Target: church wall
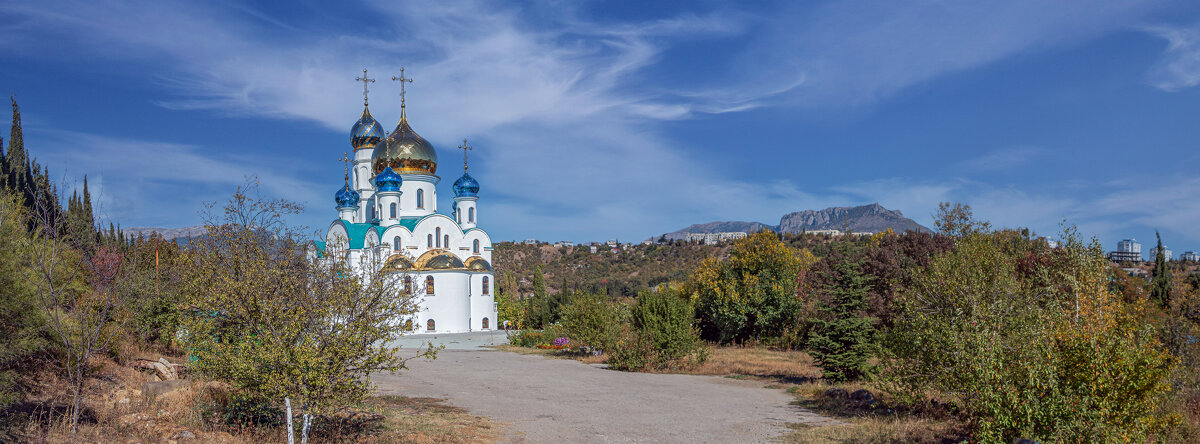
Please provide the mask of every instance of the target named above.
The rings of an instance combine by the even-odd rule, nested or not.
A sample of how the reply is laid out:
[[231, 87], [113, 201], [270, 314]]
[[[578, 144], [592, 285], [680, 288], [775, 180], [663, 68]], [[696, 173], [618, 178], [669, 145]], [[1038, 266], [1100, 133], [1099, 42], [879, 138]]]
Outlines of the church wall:
[[[471, 327], [473, 331], [477, 331], [482, 330], [482, 318], [487, 317], [489, 321], [488, 330], [494, 330], [498, 328], [497, 323], [497, 315], [495, 303], [495, 281], [493, 273], [471, 273], [470, 276], [472, 291], [471, 302]], [[485, 276], [489, 282], [488, 294], [482, 294], [482, 281]]]
[[[471, 301], [468, 296], [469, 274], [460, 270], [448, 270], [446, 271], [428, 271], [419, 273], [415, 277], [423, 284], [416, 286], [423, 292], [420, 296], [422, 300], [420, 305], [422, 309], [418, 315], [419, 327], [418, 333], [429, 333], [425, 328], [427, 324], [427, 320], [433, 318], [436, 322], [436, 332], [440, 333], [453, 332], [465, 332], [470, 330]], [[426, 276], [433, 276], [435, 285], [433, 296], [424, 294]]]

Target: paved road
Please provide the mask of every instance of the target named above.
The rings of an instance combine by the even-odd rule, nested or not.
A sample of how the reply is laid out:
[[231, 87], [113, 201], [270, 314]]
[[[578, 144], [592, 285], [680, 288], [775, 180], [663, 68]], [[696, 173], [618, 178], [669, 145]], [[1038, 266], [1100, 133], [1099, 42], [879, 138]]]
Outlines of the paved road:
[[399, 374], [381, 374], [372, 376], [382, 393], [442, 398], [477, 415], [487, 416], [511, 425], [506, 435], [497, 439], [506, 442], [763, 442], [784, 433], [786, 423], [829, 424], [832, 420], [788, 404], [794, 398], [780, 390], [764, 389], [762, 383], [707, 376], [649, 374], [612, 371], [574, 361], [490, 350], [455, 350], [447, 348], [435, 361], [410, 361], [410, 370]]

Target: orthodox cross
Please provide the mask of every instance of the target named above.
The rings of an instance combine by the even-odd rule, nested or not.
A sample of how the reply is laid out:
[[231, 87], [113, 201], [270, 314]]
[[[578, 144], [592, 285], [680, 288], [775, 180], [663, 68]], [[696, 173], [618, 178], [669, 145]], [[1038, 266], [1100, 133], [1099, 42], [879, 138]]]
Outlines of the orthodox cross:
[[355, 81], [359, 81], [363, 83], [364, 106], [367, 106], [368, 100], [368, 83], [374, 83], [376, 79], [367, 78], [367, 69], [363, 69], [363, 77], [356, 77]]
[[406, 92], [405, 87], [405, 83], [412, 83], [414, 79], [410, 78], [405, 78], [404, 73], [405, 68], [400, 68], [401, 73], [399, 77], [393, 76], [392, 79], [394, 81], [399, 81], [401, 88], [401, 98], [402, 116], [404, 116], [405, 104], [405, 98]]
[[343, 157], [339, 160], [344, 163], [344, 179], [348, 185], [348, 170], [349, 160], [348, 153], [344, 152]]
[[468, 140], [464, 139], [463, 144], [457, 148], [463, 150], [464, 156], [464, 173], [468, 172], [467, 171], [467, 150], [473, 150], [473, 147], [467, 145], [467, 141]]

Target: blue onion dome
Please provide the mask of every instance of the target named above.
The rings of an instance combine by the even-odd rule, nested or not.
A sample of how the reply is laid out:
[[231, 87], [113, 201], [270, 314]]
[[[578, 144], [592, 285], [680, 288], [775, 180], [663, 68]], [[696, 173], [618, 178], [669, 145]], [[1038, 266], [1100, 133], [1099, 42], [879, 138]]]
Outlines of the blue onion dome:
[[352, 129], [351, 140], [352, 145], [355, 150], [373, 148], [377, 145], [380, 140], [385, 136], [385, 132], [382, 127], [371, 115], [365, 106], [364, 111], [362, 116], [355, 124]]
[[454, 182], [452, 189], [456, 197], [477, 197], [480, 187], [479, 183], [472, 177], [465, 172], [464, 175]]
[[375, 176], [374, 181], [377, 191], [382, 192], [395, 191], [399, 191], [400, 187], [402, 183], [402, 179], [400, 175], [396, 174], [392, 168], [385, 168], [383, 171]]
[[357, 206], [360, 199], [360, 195], [346, 184], [344, 187], [338, 190], [335, 196], [335, 201], [339, 207], [350, 207]]
[[435, 174], [437, 167], [437, 155], [433, 145], [414, 132], [403, 114], [396, 128], [389, 136], [379, 141], [372, 154], [372, 160], [373, 172], [377, 174], [383, 172], [385, 168], [390, 168], [402, 174]]

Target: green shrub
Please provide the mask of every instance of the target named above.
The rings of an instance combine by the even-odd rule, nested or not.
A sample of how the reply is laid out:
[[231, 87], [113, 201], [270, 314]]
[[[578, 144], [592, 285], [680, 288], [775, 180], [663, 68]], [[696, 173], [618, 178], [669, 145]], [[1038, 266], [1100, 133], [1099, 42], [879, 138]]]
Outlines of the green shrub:
[[517, 346], [531, 348], [541, 344], [550, 344], [553, 340], [545, 332], [538, 330], [533, 330], [521, 330], [512, 335], [510, 339], [510, 343]]
[[607, 361], [611, 368], [620, 370], [667, 369], [686, 367], [700, 364], [707, 359], [707, 351], [694, 324], [694, 312], [690, 302], [673, 289], [665, 288], [659, 292], [644, 291], [640, 293], [630, 315], [632, 330], [622, 335]]
[[958, 240], [954, 250], [935, 259], [929, 267], [916, 270], [912, 285], [900, 292], [901, 311], [886, 341], [890, 355], [882, 383], [900, 399], [916, 403], [937, 395], [960, 407], [977, 425], [976, 437], [982, 442], [1009, 442], [1019, 437], [1048, 442], [1145, 442], [1171, 425], [1176, 419], [1158, 412], [1174, 362], [1136, 310], [1108, 292], [1107, 264], [1097, 243], [1085, 246], [1068, 230], [1062, 248], [1047, 252], [1032, 251], [1021, 239], [1001, 233], [971, 233]]
[[566, 336], [572, 340], [572, 345], [587, 345], [600, 350], [608, 350], [615, 346], [620, 334], [621, 322], [618, 307], [613, 303], [608, 302], [602, 296], [591, 294], [575, 295], [571, 302], [563, 309], [561, 327]]

